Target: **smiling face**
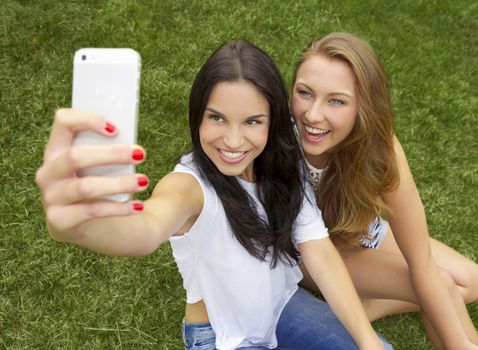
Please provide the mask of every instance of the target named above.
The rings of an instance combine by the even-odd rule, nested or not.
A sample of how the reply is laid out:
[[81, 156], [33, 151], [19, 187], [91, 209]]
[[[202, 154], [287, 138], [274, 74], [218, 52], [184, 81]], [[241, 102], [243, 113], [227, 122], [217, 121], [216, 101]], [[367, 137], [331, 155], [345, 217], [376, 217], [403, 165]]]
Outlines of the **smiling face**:
[[345, 62], [339, 59], [330, 58], [322, 55], [313, 55], [305, 60], [298, 69], [293, 89], [292, 102], [292, 111], [296, 121], [303, 149], [307, 159], [311, 164], [322, 169], [326, 164], [331, 150], [348, 136], [355, 124], [358, 110], [358, 102], [354, 75], [349, 65]]
[[220, 82], [211, 90], [199, 129], [199, 136], [201, 147], [222, 174], [229, 176], [239, 176], [248, 182], [254, 182], [253, 164], [254, 160], [265, 148], [268, 138], [270, 112], [269, 104], [265, 97], [260, 93], [254, 85], [244, 80], [238, 81], [226, 81]]

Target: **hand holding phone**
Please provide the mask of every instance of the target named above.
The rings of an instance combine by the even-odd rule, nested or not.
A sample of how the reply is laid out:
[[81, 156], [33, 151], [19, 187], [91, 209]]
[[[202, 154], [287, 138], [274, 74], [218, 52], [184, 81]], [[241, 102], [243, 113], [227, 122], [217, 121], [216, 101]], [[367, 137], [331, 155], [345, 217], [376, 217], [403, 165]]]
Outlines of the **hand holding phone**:
[[[74, 57], [73, 80], [72, 107], [97, 113], [103, 116], [116, 127], [116, 135], [110, 138], [88, 131], [79, 132], [75, 137], [74, 144], [94, 144], [98, 145], [117, 144], [136, 144], [140, 73], [140, 56], [135, 50], [123, 48], [84, 48], [77, 51]], [[79, 172], [78, 176], [116, 176], [134, 174], [134, 165], [121, 165], [113, 164], [93, 167], [85, 169]], [[118, 201], [125, 201], [129, 199], [129, 194], [108, 196], [107, 199]]]

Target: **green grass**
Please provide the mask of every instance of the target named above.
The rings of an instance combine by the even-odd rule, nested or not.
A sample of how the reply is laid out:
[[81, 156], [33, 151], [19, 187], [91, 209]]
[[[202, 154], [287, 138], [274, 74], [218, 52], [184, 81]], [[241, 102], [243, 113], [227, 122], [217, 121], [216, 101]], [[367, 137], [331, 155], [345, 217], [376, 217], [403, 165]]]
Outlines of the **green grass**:
[[[389, 75], [394, 105], [396, 132], [403, 143], [426, 209], [431, 234], [476, 261], [478, 253], [477, 233], [478, 195], [478, 4], [474, 0], [438, 1], [303, 1], [295, 4], [281, 1], [204, 1], [200, 2], [131, 0], [101, 1], [24, 1], [2, 0], [0, 7], [0, 181], [2, 197], [0, 204], [0, 349], [182, 349], [180, 325], [185, 297], [180, 278], [167, 243], [150, 256], [141, 258], [109, 258], [72, 246], [55, 243], [47, 234], [33, 174], [40, 165], [55, 108], [71, 104], [72, 55], [79, 47], [131, 47], [141, 52], [143, 65], [141, 91], [139, 142], [149, 150], [149, 159], [139, 170], [149, 175], [153, 183], [172, 168], [174, 159], [189, 146], [187, 123], [188, 92], [196, 72], [207, 56], [223, 41], [240, 37], [249, 39], [270, 53], [283, 73], [288, 85], [299, 53], [313, 38], [331, 31], [350, 31], [367, 39], [379, 54]], [[418, 315], [401, 315], [376, 322], [375, 326], [399, 349], [433, 349], [425, 335]], [[474, 322], [478, 326], [478, 306], [476, 302], [468, 307]]]

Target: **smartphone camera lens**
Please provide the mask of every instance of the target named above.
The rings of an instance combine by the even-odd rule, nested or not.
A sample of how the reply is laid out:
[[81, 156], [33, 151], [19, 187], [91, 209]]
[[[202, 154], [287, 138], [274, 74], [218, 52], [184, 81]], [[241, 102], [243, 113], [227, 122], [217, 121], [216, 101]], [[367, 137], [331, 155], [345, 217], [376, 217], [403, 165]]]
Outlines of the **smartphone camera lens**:
[[86, 55], [82, 55], [82, 57], [81, 57], [83, 61], [86, 60]]

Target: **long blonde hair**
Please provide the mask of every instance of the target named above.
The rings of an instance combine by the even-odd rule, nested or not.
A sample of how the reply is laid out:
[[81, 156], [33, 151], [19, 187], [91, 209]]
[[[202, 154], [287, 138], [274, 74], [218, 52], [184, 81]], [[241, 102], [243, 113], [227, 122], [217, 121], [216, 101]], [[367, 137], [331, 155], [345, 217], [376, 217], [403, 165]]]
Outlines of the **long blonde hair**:
[[375, 217], [386, 215], [389, 211], [381, 196], [381, 192], [394, 189], [399, 181], [398, 167], [393, 146], [393, 135], [392, 110], [387, 77], [374, 51], [367, 43], [353, 35], [346, 33], [332, 33], [314, 42], [304, 50], [296, 68], [294, 79], [301, 64], [309, 58], [318, 55], [341, 60], [350, 66], [355, 77], [358, 102], [358, 113], [354, 127], [348, 136], [338, 145], [333, 150], [317, 188], [317, 201], [335, 244], [359, 246], [358, 236], [367, 235], [369, 225]]

